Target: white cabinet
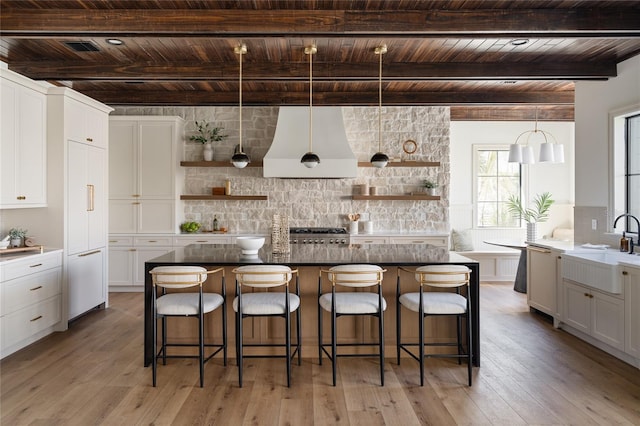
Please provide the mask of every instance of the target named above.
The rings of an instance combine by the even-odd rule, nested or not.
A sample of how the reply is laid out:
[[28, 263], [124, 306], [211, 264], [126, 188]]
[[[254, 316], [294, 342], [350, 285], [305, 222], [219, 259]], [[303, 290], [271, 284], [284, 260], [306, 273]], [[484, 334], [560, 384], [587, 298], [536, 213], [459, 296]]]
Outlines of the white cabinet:
[[172, 241], [174, 237], [165, 235], [152, 235], [142, 236], [138, 235], [126, 236], [115, 236], [111, 235], [109, 239], [109, 286], [112, 291], [144, 291], [145, 269], [145, 262], [173, 250]]
[[449, 236], [392, 236], [388, 239], [390, 244], [430, 244], [439, 247], [448, 247]]
[[68, 267], [68, 290], [69, 294], [68, 303], [68, 319], [72, 319], [106, 302], [106, 288], [103, 283], [106, 275], [104, 270], [106, 258], [105, 249], [99, 249], [67, 257]]
[[67, 250], [69, 254], [75, 254], [85, 251], [106, 246], [107, 228], [106, 219], [107, 215], [106, 210], [106, 154], [104, 149], [69, 140], [68, 147], [68, 197], [67, 201], [68, 239]]
[[179, 195], [182, 189], [182, 169], [178, 167], [181, 153], [183, 130], [183, 121], [180, 117], [116, 116], [110, 118], [109, 127], [110, 138], [109, 147], [109, 207], [110, 211], [109, 232], [113, 234], [120, 233], [176, 233], [182, 216]]
[[62, 249], [51, 252], [28, 256], [23, 259], [5, 263], [0, 263], [0, 357], [4, 357], [54, 331], [62, 319]]
[[565, 279], [563, 280], [564, 298], [563, 320], [565, 324], [614, 348], [624, 350], [625, 336], [624, 295], [610, 295]]
[[49, 89], [48, 100], [48, 138], [50, 147], [49, 164], [49, 187], [54, 189], [57, 196], [55, 208], [47, 213], [48, 226], [54, 230], [40, 230], [36, 235], [48, 235], [57, 240], [56, 226], [63, 226], [65, 257], [64, 264], [67, 287], [65, 310], [66, 319], [72, 319], [95, 307], [107, 304], [107, 241], [108, 231], [107, 218], [108, 194], [107, 190], [108, 128], [108, 116], [110, 108], [70, 89], [57, 87]]
[[557, 299], [559, 270], [559, 253], [549, 249], [529, 245], [527, 249], [527, 297], [528, 305], [533, 308], [552, 316], [556, 317], [558, 312]]
[[20, 75], [4, 69], [0, 69], [1, 84], [0, 145], [0, 209], [46, 207], [47, 200], [46, 172], [47, 168], [46, 129], [46, 89], [34, 82]]
[[192, 244], [231, 244], [235, 243], [235, 237], [227, 235], [198, 234], [197, 234], [189, 236], [183, 236], [175, 237], [173, 241], [174, 247], [183, 247]]
[[625, 305], [625, 352], [638, 360], [640, 365], [640, 268], [624, 267], [622, 271], [624, 283]]
[[352, 244], [389, 244], [389, 238], [384, 236], [362, 235], [353, 235], [349, 238]]

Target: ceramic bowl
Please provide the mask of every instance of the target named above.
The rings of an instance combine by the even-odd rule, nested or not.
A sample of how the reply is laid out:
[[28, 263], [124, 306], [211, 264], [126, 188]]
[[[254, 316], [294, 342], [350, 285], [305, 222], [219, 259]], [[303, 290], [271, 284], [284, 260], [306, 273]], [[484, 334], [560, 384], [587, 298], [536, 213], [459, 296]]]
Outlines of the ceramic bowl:
[[264, 237], [236, 237], [236, 243], [242, 250], [242, 254], [247, 255], [253, 254], [257, 254], [259, 249], [264, 245], [265, 239]]

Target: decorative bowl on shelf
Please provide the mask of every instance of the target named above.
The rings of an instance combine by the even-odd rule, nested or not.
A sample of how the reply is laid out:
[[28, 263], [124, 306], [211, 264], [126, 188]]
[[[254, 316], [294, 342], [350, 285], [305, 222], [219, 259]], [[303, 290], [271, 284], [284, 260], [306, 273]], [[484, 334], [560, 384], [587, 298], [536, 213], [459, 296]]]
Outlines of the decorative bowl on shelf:
[[236, 243], [242, 250], [242, 255], [248, 255], [257, 254], [259, 249], [263, 246], [265, 241], [265, 237], [236, 237]]

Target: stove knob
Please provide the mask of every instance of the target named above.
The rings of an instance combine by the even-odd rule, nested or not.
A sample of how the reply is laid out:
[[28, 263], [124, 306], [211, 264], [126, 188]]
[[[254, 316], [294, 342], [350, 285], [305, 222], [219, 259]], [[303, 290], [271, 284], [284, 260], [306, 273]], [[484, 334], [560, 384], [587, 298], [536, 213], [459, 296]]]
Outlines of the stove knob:
[[303, 242], [303, 244], [306, 244], [307, 243], [307, 239], [304, 239]]
[[325, 240], [323, 239], [319, 241], [321, 242], [319, 243], [324, 244], [325, 242]]
[[344, 244], [346, 244], [346, 239], [342, 239], [341, 243]]
[[334, 239], [330, 239], [329, 242], [331, 244], [335, 243], [334, 242]]
[[319, 243], [319, 240], [317, 239], [315, 239], [314, 243], [317, 244]]

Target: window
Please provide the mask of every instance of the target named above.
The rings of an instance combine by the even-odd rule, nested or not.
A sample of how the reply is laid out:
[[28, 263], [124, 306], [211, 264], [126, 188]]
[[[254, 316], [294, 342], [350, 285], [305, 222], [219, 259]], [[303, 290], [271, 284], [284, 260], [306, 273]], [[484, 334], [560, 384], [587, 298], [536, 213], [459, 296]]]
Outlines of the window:
[[[625, 146], [626, 156], [625, 172], [626, 188], [626, 211], [640, 219], [640, 114], [626, 118]], [[626, 232], [637, 232], [635, 226], [630, 230], [631, 224], [636, 222], [626, 221]]]
[[474, 193], [476, 213], [476, 227], [521, 227], [520, 220], [509, 213], [506, 204], [511, 195], [520, 196], [521, 192], [521, 164], [508, 162], [509, 150], [507, 146], [474, 145], [474, 168], [475, 172]]
[[[610, 209], [612, 213], [611, 220], [622, 214], [628, 213], [640, 219], [640, 103], [626, 108], [610, 112], [611, 127], [613, 131], [610, 143], [612, 165], [610, 179]], [[624, 231], [636, 235], [638, 231], [634, 220], [627, 220], [623, 217], [612, 231], [618, 233]]]

